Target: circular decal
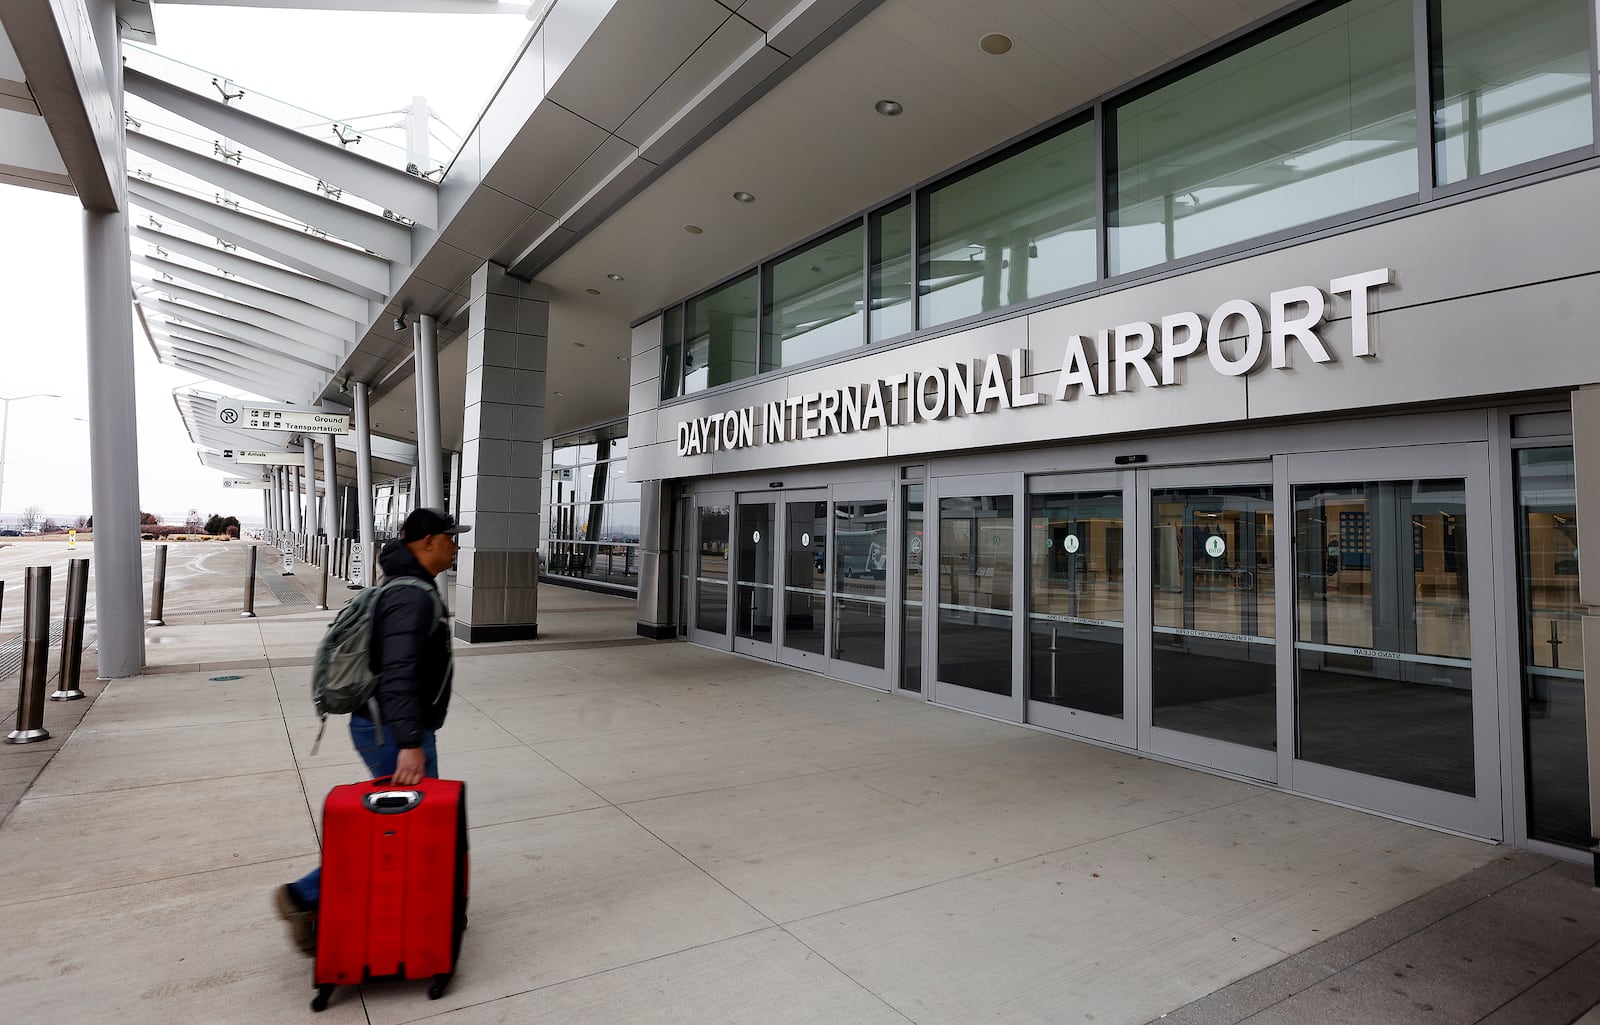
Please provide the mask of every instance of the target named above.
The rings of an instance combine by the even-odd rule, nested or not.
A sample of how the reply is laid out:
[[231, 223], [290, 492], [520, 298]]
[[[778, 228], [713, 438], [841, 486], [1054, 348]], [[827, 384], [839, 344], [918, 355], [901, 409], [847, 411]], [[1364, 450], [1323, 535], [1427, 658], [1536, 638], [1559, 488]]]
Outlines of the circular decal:
[[1079, 538], [1073, 534], [1069, 534], [1064, 539], [1063, 544], [1066, 551], [1070, 554], [1074, 554], [1078, 552], [1081, 546]]
[[1045, 544], [1048, 551], [1053, 547], [1053, 538], [1046, 538]]
[[802, 533], [801, 542], [803, 547], [809, 547], [811, 544], [811, 537], [809, 533]]
[[912, 554], [919, 554], [922, 550], [922, 539], [919, 535], [911, 539], [909, 547]]
[[752, 538], [752, 542], [757, 544], [761, 541], [761, 536], [759, 530], [755, 530], [757, 531], [753, 531]]
[[1227, 547], [1225, 538], [1219, 535], [1212, 535], [1205, 540], [1205, 550], [1207, 554], [1213, 558], [1219, 558], [1225, 554]]
[[236, 423], [239, 418], [239, 414], [236, 409], [224, 407], [220, 412], [219, 416], [222, 423], [230, 425]]

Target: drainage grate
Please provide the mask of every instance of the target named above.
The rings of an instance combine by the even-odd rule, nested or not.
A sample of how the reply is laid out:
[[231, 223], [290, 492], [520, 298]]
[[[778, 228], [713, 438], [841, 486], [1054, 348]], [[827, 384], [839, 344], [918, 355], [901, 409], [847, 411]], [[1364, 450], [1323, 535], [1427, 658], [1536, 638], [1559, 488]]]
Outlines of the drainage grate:
[[281, 605], [312, 605], [312, 601], [297, 588], [294, 583], [283, 578], [280, 574], [269, 573], [257, 578], [265, 583]]
[[[9, 679], [20, 674], [23, 658], [24, 638], [20, 636], [0, 644], [0, 680]], [[57, 620], [50, 623], [49, 646], [53, 649], [58, 649], [64, 632], [64, 620]], [[89, 647], [90, 641], [86, 632], [85, 648]]]

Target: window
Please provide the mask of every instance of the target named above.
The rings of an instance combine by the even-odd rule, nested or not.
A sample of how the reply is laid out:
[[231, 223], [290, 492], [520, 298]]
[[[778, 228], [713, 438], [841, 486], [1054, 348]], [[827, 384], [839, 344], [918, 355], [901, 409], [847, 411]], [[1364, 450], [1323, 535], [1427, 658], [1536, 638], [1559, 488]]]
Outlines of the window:
[[1436, 184], [1446, 185], [1575, 148], [1590, 146], [1593, 140], [1588, 3], [1584, 0], [1532, 0], [1510, 7], [1501, 0], [1434, 0], [1430, 3], [1432, 95]]
[[675, 398], [680, 394], [683, 375], [683, 307], [679, 305], [669, 310], [663, 315], [663, 355], [661, 389], [661, 398], [666, 399]]
[[870, 332], [874, 342], [907, 334], [914, 330], [912, 299], [914, 267], [912, 247], [913, 211], [912, 201], [908, 198], [874, 213], [869, 217], [872, 254], [870, 290], [871, 307]]
[[1263, 40], [1113, 108], [1108, 115], [1108, 255], [1112, 275], [1137, 270], [1416, 193], [1418, 187], [1416, 106], [1412, 4], [1403, 0], [1356, 0], [1332, 10], [1291, 24]]
[[550, 469], [550, 501], [546, 571], [554, 575], [577, 577], [636, 587], [641, 529], [641, 487], [626, 480], [626, 440], [620, 436], [626, 425], [618, 423], [587, 434], [558, 440], [553, 447]]
[[768, 265], [765, 296], [767, 317], [761, 367], [763, 372], [800, 363], [863, 345], [863, 226], [859, 222]]
[[924, 194], [926, 241], [922, 247], [921, 326], [942, 324], [1086, 283], [1096, 278], [1096, 217], [1093, 125], [1086, 122], [1062, 129], [991, 160]]
[[756, 273], [751, 273], [688, 302], [685, 307], [684, 395], [754, 376], [757, 371], [758, 305]]

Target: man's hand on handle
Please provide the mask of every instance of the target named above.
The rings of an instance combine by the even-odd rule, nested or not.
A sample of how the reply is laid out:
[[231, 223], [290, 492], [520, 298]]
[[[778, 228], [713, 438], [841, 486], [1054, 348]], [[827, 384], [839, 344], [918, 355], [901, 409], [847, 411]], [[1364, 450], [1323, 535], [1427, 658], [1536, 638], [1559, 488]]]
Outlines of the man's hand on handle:
[[396, 766], [392, 779], [392, 783], [399, 786], [409, 786], [420, 782], [424, 778], [425, 758], [421, 747], [415, 748], [403, 748], [399, 750]]

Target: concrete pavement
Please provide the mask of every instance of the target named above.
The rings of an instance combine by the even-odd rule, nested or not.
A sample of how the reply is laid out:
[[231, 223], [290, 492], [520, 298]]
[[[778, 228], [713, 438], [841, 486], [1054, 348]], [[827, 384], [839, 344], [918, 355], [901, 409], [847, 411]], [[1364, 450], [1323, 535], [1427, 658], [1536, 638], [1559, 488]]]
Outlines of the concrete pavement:
[[[685, 644], [639, 642], [627, 600], [543, 586], [540, 641], [460, 649], [456, 702], [439, 741], [442, 772], [468, 781], [472, 853], [471, 920], [456, 981], [437, 1003], [411, 983], [341, 991], [320, 1021], [465, 1025], [522, 1022], [866, 1023], [1267, 1022], [1572, 1022], [1600, 1001], [1600, 901], [1580, 868]], [[313, 758], [308, 658], [330, 614], [285, 605], [249, 622], [221, 607], [227, 588], [197, 570], [184, 595], [169, 596], [169, 626], [150, 630], [150, 673], [106, 685], [0, 827], [0, 1003], [29, 1022], [274, 1022], [309, 1019], [310, 962], [293, 951], [267, 903], [271, 888], [316, 864], [321, 795], [363, 773], [347, 738], [334, 729]], [[0, 774], [29, 756], [28, 748], [1, 748]]]

